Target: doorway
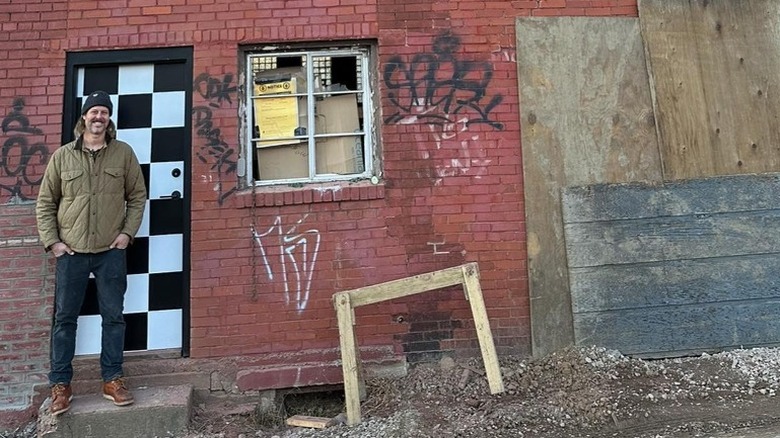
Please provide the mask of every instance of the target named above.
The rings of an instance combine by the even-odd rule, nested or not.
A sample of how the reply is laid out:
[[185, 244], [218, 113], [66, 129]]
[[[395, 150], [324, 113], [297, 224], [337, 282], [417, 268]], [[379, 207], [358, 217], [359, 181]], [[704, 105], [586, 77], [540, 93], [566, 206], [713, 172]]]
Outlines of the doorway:
[[[125, 297], [124, 317], [126, 322], [125, 351], [145, 351], [178, 349], [187, 357], [189, 349], [189, 290], [190, 190], [192, 87], [192, 48], [167, 48], [111, 51], [68, 53], [63, 114], [63, 144], [75, 139], [72, 129], [79, 116], [83, 97], [96, 90], [102, 90], [110, 94], [114, 109], [111, 117], [117, 129], [117, 138], [131, 145], [142, 167], [148, 195], [146, 207], [141, 227], [127, 253], [128, 287]], [[101, 346], [101, 322], [94, 279], [90, 279], [86, 297], [79, 317], [76, 346], [76, 355], [98, 354]]]

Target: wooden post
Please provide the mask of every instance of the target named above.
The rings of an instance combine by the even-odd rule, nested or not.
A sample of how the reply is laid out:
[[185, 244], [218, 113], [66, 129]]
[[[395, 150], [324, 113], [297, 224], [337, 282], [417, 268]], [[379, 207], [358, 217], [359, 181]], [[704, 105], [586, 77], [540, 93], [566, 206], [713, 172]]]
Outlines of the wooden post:
[[492, 394], [500, 393], [504, 391], [504, 387], [493, 339], [481, 290], [479, 279], [479, 272], [476, 263], [465, 265], [462, 266], [463, 276], [467, 299], [469, 301], [474, 320], [479, 343], [491, 393]]
[[350, 302], [350, 297], [348, 293], [338, 293], [334, 295], [334, 305], [336, 309], [340, 338], [340, 343], [347, 415], [347, 425], [354, 425], [360, 423], [361, 414], [360, 409], [360, 402], [358, 368], [358, 352], [354, 330], [354, 318], [353, 309]]

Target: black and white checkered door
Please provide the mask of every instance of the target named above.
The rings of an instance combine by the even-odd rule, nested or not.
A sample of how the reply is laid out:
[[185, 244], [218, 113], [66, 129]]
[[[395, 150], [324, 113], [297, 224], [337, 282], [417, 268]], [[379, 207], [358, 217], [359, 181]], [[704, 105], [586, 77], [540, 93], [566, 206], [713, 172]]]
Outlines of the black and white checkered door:
[[[117, 128], [117, 137], [132, 146], [141, 164], [148, 193], [147, 204], [142, 224], [134, 242], [128, 250], [128, 288], [125, 298], [125, 320], [127, 324], [125, 351], [172, 349], [182, 347], [182, 321], [185, 302], [183, 251], [186, 222], [184, 217], [185, 177], [185, 155], [188, 151], [186, 127], [186, 93], [192, 86], [185, 82], [185, 63], [149, 63], [78, 68], [75, 104], [80, 108], [84, 96], [96, 90], [102, 90], [110, 94], [114, 108], [112, 118]], [[101, 320], [98, 310], [95, 282], [91, 279], [78, 324], [76, 353], [81, 355], [99, 353], [101, 341]]]

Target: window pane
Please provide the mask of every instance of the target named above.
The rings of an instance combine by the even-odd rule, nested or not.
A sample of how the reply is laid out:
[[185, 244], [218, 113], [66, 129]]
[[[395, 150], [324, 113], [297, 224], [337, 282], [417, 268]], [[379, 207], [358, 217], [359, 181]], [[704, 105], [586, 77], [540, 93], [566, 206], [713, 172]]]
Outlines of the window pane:
[[361, 173], [363, 169], [363, 152], [362, 135], [353, 135], [361, 132], [358, 107], [355, 94], [335, 94], [322, 96], [316, 103], [315, 107], [316, 159], [316, 170], [318, 174], [342, 174]]
[[308, 144], [304, 142], [297, 144], [292, 144], [261, 147], [256, 147], [256, 160], [258, 168], [259, 180], [265, 181], [279, 179], [308, 178]]
[[305, 57], [298, 55], [276, 55], [272, 56], [251, 56], [251, 63], [252, 71], [256, 78], [258, 74], [262, 74], [263, 71], [294, 67], [303, 68], [305, 65]]
[[337, 137], [318, 138], [316, 141], [316, 170], [318, 174], [351, 174], [363, 172], [363, 153], [362, 136], [341, 136]]
[[328, 95], [320, 97], [315, 104], [315, 132], [317, 135], [324, 134], [353, 134], [361, 132], [360, 120], [358, 106], [355, 94], [340, 94], [336, 95]]
[[319, 74], [322, 78], [322, 87], [324, 91], [357, 91], [362, 90], [361, 67], [360, 58], [354, 55], [343, 55], [339, 56], [317, 56], [312, 58], [315, 66], [322, 65]]

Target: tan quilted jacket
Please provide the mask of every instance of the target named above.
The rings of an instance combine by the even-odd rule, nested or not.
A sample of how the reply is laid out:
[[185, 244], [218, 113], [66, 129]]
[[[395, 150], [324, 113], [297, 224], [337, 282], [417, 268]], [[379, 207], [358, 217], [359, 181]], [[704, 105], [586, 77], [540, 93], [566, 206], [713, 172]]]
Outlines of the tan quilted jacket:
[[139, 163], [131, 147], [126, 143], [113, 139], [93, 158], [88, 150], [82, 147], [82, 137], [57, 149], [53, 154], [48, 164], [41, 184], [36, 207], [37, 226], [41, 240], [47, 251], [55, 243], [62, 241], [78, 253], [96, 253], [108, 250], [111, 243], [122, 232], [133, 238], [140, 227], [146, 199], [146, 188]]

